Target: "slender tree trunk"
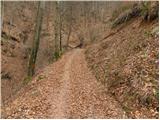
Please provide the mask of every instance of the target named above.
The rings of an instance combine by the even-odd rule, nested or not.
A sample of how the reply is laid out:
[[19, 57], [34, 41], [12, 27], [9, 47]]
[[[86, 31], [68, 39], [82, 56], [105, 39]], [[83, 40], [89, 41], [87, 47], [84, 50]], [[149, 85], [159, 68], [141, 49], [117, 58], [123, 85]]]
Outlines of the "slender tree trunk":
[[54, 39], [55, 44], [54, 42], [55, 47], [54, 58], [55, 56], [56, 60], [59, 55], [59, 51], [58, 46], [59, 36], [58, 38], [59, 32], [58, 34], [59, 30], [59, 10], [58, 3], [56, 0], [56, 4], [55, 15], [55, 23], [54, 27], [55, 31], [55, 41]]
[[86, 30], [87, 27], [87, 11], [88, 13], [86, 6], [87, 8], [86, 3], [84, 3], [83, 7], [84, 11], [83, 9], [84, 14], [83, 12], [84, 16], [84, 26]]
[[1, 26], [1, 31], [3, 28], [4, 22], [3, 24], [4, 20], [4, 1], [1, 1], [1, 21], [2, 19]]
[[72, 29], [72, 24], [70, 24], [69, 31], [67, 39], [67, 48], [69, 44], [69, 41]]
[[69, 31], [67, 39], [67, 48], [69, 44], [69, 41], [72, 29], [72, 6], [70, 6], [70, 17], [71, 19], [70, 20]]
[[96, 12], [97, 7], [97, 3], [98, 2], [94, 1], [94, 11], [95, 23], [97, 22], [97, 10]]
[[48, 8], [47, 11], [48, 9], [47, 13], [48, 11], [47, 18], [47, 31], [49, 31], [49, 22], [50, 10], [50, 6], [48, 4]]
[[41, 0], [39, 3], [38, 1], [38, 9], [36, 21], [35, 33], [34, 38], [33, 45], [30, 58], [29, 63], [28, 72], [28, 76], [33, 76], [35, 71], [35, 66], [38, 50], [39, 48], [40, 36], [42, 24], [43, 14], [44, 4]]
[[61, 11], [62, 13], [62, 7], [60, 2], [59, 16], [59, 35], [60, 39], [59, 37], [60, 47], [60, 51], [62, 51], [62, 16]]

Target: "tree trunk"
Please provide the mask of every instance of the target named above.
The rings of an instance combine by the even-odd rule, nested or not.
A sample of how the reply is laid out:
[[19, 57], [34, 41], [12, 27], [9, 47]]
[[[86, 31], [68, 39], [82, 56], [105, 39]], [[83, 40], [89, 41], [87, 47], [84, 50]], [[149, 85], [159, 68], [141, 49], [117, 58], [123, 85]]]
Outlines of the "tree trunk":
[[44, 7], [45, 7], [43, 2], [41, 1], [39, 2], [38, 3], [38, 9], [36, 21], [35, 33], [34, 38], [33, 45], [30, 58], [29, 63], [28, 72], [28, 76], [33, 76], [35, 71], [35, 66], [38, 50], [39, 48], [40, 36], [42, 24], [43, 15], [43, 11]]
[[54, 57], [57, 59], [59, 56], [59, 51], [58, 46], [59, 36], [58, 38], [59, 34], [59, 10], [58, 3], [56, 0], [56, 4], [55, 15], [55, 23], [54, 27], [55, 31], [55, 39], [54, 40], [55, 44], [54, 42], [55, 48]]
[[1, 26], [1, 31], [3, 28], [4, 22], [3, 24], [4, 20], [4, 1], [1, 1], [1, 21], [2, 19]]
[[70, 17], [71, 19], [70, 20], [69, 31], [67, 39], [67, 48], [68, 46], [70, 37], [72, 29], [72, 6], [70, 6]]
[[58, 4], [60, 4], [59, 13], [59, 36], [60, 38], [59, 37], [60, 47], [60, 51], [62, 51], [62, 9], [61, 2]]

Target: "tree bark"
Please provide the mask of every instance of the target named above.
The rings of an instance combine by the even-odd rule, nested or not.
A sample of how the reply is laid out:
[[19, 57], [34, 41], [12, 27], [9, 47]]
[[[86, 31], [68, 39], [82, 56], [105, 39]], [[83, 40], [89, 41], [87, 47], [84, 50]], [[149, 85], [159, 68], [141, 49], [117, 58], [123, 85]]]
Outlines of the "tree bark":
[[55, 15], [55, 23], [54, 27], [55, 33], [54, 46], [55, 46], [54, 57], [57, 59], [59, 55], [58, 40], [59, 42], [59, 10], [58, 3], [56, 0], [56, 4]]
[[59, 37], [60, 47], [60, 51], [62, 51], [62, 9], [61, 2], [58, 4], [60, 4], [59, 7], [60, 5], [59, 12]]
[[4, 21], [4, 1], [1, 1], [1, 21], [2, 19], [1, 26], [1, 31], [3, 29]]
[[71, 19], [70, 20], [69, 31], [67, 39], [67, 48], [68, 46], [70, 37], [72, 29], [72, 6], [70, 6], [70, 17]]
[[28, 76], [33, 76], [35, 72], [35, 65], [38, 51], [39, 47], [40, 40], [40, 36], [42, 24], [43, 16], [43, 10], [45, 6], [43, 2], [41, 1], [39, 2], [38, 3], [38, 9], [36, 21], [35, 33], [34, 38], [33, 45], [30, 58], [29, 63], [28, 72]]

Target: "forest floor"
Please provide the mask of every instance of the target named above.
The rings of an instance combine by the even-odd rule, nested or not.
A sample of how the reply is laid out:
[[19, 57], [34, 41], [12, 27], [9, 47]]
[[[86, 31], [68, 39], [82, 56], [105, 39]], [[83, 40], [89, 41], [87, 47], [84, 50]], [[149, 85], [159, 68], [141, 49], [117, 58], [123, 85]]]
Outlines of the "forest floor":
[[65, 54], [57, 61], [47, 67], [43, 69], [43, 71], [34, 77], [32, 81], [27, 84], [26, 87], [22, 88], [16, 95], [16, 99], [6, 105], [2, 107], [2, 118], [127, 118], [127, 115], [118, 103], [110, 94], [106, 94], [107, 92], [103, 87], [96, 79], [87, 66], [87, 63], [85, 59], [84, 50], [82, 49], [75, 49]]

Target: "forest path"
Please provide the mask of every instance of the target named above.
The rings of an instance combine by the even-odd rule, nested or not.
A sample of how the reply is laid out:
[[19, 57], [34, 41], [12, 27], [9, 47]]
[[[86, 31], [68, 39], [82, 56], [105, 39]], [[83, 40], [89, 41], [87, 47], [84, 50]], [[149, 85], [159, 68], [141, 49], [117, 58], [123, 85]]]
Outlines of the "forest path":
[[43, 72], [36, 76], [33, 81], [28, 84], [26, 88], [22, 89], [18, 94], [16, 99], [11, 103], [6, 106], [7, 107], [2, 108], [2, 117], [7, 118], [126, 118], [125, 113], [119, 104], [115, 101], [113, 97], [107, 94], [102, 85], [100, 85], [87, 66], [87, 63], [85, 59], [84, 50], [80, 49], [75, 49], [63, 55], [61, 59], [49, 66], [45, 68]]

